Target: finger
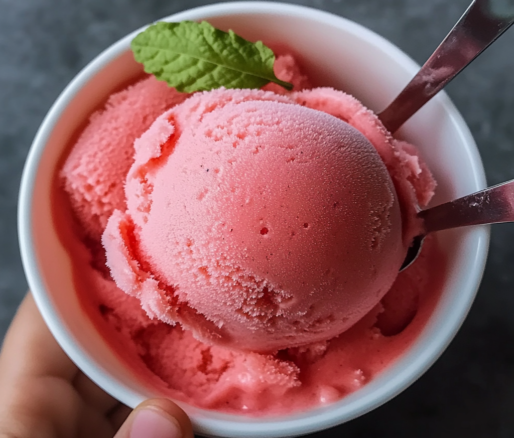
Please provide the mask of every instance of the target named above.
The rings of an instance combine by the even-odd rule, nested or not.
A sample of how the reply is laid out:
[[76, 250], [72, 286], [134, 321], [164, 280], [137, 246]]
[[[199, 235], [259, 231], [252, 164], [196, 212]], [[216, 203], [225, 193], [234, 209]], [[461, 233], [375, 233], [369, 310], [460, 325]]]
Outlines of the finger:
[[[23, 301], [7, 334], [0, 357], [0, 436], [26, 438], [33, 437], [44, 438], [94, 436], [98, 438], [113, 437], [114, 430], [108, 418], [84, 402], [72, 384], [78, 370], [63, 352], [50, 333], [41, 317], [31, 296], [29, 294]], [[87, 435], [77, 435], [78, 431]]]
[[131, 413], [114, 438], [193, 438], [191, 422], [183, 410], [174, 403], [169, 400], [163, 399], [151, 399], [142, 403]]
[[93, 406], [97, 411], [105, 414], [117, 407], [120, 403], [119, 401], [106, 393], [93, 382], [82, 372], [78, 372], [73, 382], [73, 385], [80, 396], [89, 406]]
[[31, 294], [27, 294], [20, 306], [6, 336], [0, 357], [0, 375], [7, 379], [19, 378], [24, 376], [29, 378], [33, 377], [46, 376], [61, 378], [71, 381], [78, 371], [76, 367], [61, 349], [48, 329], [37, 308]]

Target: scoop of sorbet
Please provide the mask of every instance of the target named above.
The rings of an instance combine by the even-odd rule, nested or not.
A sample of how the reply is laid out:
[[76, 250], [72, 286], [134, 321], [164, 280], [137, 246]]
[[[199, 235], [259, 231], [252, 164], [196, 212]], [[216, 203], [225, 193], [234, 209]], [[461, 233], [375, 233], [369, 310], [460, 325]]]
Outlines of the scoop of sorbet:
[[103, 239], [112, 276], [120, 288], [139, 299], [149, 316], [173, 324], [179, 322], [201, 340], [243, 350], [271, 351], [308, 344], [332, 338], [349, 328], [377, 304], [393, 283], [405, 255], [399, 202], [389, 172], [374, 147], [361, 133], [343, 121], [326, 113], [301, 106], [287, 97], [256, 90], [217, 90], [196, 95], [159, 117], [135, 145], [135, 160], [126, 180], [127, 211], [116, 210], [109, 220]]

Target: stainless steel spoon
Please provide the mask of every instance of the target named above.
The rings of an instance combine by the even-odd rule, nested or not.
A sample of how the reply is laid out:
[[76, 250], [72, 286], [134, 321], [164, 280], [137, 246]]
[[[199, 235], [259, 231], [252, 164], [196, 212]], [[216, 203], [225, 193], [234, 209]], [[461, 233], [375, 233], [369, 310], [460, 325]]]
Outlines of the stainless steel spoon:
[[514, 0], [474, 0], [447, 36], [420, 70], [388, 107], [377, 115], [386, 128], [393, 133], [492, 43], [514, 23]]
[[424, 233], [414, 238], [400, 271], [406, 268], [415, 260], [419, 253], [426, 235], [436, 231], [467, 226], [510, 222], [514, 222], [514, 180], [506, 182], [440, 205], [419, 212], [417, 216], [424, 220]]

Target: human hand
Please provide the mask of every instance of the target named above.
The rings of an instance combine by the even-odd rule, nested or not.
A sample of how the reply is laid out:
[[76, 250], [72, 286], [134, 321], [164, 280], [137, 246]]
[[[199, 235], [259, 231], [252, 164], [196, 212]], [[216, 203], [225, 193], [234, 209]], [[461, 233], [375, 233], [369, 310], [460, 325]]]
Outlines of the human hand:
[[70, 360], [56, 342], [39, 313], [31, 294], [28, 294], [22, 303], [7, 333], [0, 355], [0, 437], [33, 438], [80, 438], [84, 437], [107, 438], [193, 438], [192, 427], [187, 415], [174, 403], [165, 399], [146, 400], [133, 411], [104, 392], [83, 374]]

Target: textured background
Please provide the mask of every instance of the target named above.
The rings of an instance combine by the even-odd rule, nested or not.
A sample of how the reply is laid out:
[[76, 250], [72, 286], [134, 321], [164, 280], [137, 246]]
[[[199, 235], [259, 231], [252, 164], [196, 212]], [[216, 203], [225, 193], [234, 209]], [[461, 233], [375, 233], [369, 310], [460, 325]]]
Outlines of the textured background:
[[[19, 256], [16, 227], [17, 194], [23, 164], [31, 142], [46, 112], [67, 83], [97, 54], [119, 38], [146, 23], [187, 8], [213, 3], [199, 0], [0, 0], [0, 339], [2, 339], [14, 312], [27, 287]], [[514, 250], [514, 225], [494, 226], [489, 260], [479, 295], [469, 316], [455, 340], [437, 363], [420, 380], [399, 396], [379, 409], [347, 424], [312, 436], [319, 437], [473, 437], [514, 437]], [[514, 30], [510, 30], [446, 89], [469, 125], [482, 154], [489, 184], [497, 183], [514, 177]], [[351, 19], [372, 29], [395, 43], [418, 62], [423, 63], [465, 9], [469, 0], [305, 0], [292, 2], [325, 10]]]

